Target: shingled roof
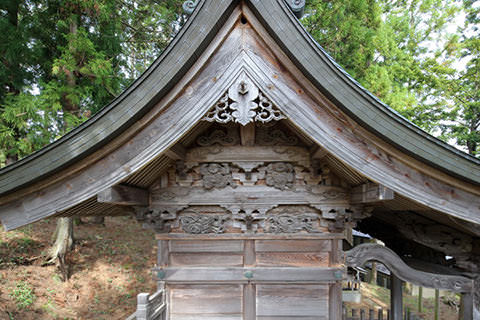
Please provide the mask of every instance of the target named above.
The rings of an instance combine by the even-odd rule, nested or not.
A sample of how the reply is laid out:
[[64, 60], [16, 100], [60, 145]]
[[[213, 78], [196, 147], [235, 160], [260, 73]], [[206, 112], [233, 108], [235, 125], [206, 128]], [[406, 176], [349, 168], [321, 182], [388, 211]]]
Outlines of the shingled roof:
[[[146, 72], [118, 97], [93, 117], [57, 141], [21, 160], [0, 170], [0, 218], [8, 230], [66, 210], [91, 199], [103, 189], [118, 183], [139, 172], [160, 157], [194, 126], [210, 105], [184, 116], [192, 118], [180, 123], [162, 123], [166, 128], [149, 127], [149, 131], [161, 133], [155, 144], [137, 145], [135, 149], [125, 151], [121, 157], [113, 154], [136, 139], [141, 131], [152, 124], [154, 119], [168, 111], [174, 99], [188, 94], [188, 82], [199, 73], [202, 66], [213, 54], [234, 23], [243, 15], [250, 22], [257, 23], [260, 36], [269, 39], [300, 73], [297, 77], [303, 77], [331, 103], [347, 116], [352, 128], [361, 127], [375, 139], [383, 141], [393, 149], [391, 157], [421, 173], [416, 180], [407, 173], [399, 173], [398, 179], [388, 186], [395, 191], [420, 203], [468, 221], [480, 223], [480, 160], [458, 150], [428, 134], [402, 117], [362, 87], [343, 70], [307, 33], [284, 0], [201, 0], [186, 24], [168, 47]], [[388, 159], [380, 166], [374, 160], [356, 159], [331, 141], [324, 140], [315, 124], [303, 121], [288, 104], [284, 103], [284, 112], [303, 132], [344, 163], [370, 179], [379, 182], [387, 175]], [[178, 87], [183, 80], [184, 88]], [[421, 182], [418, 188], [412, 188]]]

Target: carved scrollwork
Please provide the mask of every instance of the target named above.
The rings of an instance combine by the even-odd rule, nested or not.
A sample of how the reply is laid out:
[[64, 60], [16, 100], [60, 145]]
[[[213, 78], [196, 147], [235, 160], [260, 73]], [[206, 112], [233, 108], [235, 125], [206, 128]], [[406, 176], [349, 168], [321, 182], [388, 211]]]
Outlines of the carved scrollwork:
[[393, 273], [401, 279], [420, 286], [454, 291], [455, 292], [465, 292], [470, 293], [473, 289], [473, 280], [462, 276], [444, 275], [429, 273], [413, 269], [406, 264], [400, 257], [387, 247], [377, 244], [361, 244], [346, 252], [345, 253], [345, 259], [347, 266], [354, 267], [359, 267], [363, 265], [368, 261], [377, 261], [382, 263]]
[[235, 128], [230, 128], [226, 130], [217, 129], [207, 135], [200, 136], [196, 141], [198, 145], [203, 147], [207, 146], [211, 146], [216, 144], [224, 146], [231, 146], [239, 144], [240, 138], [238, 132]]
[[183, 209], [183, 207], [172, 207], [166, 208], [162, 210], [155, 209], [151, 209], [144, 207], [135, 207], [136, 217], [137, 221], [141, 222], [145, 228], [153, 229], [157, 232], [167, 232], [171, 229], [167, 221], [175, 220], [177, 216], [177, 212]]
[[237, 187], [236, 186], [233, 181], [233, 180], [229, 165], [225, 163], [224, 164], [214, 163], [209, 163], [200, 165], [200, 173], [202, 174], [203, 184], [204, 188], [208, 189], [217, 188], [223, 188], [229, 185], [233, 187]]
[[217, 234], [225, 232], [225, 222], [229, 220], [229, 216], [225, 215], [205, 215], [199, 214], [197, 215], [187, 215], [181, 216], [179, 220], [181, 225], [182, 230], [187, 233], [194, 234], [202, 234], [215, 233]]
[[280, 214], [267, 217], [265, 221], [265, 233], [297, 233], [302, 231], [311, 232], [318, 232], [315, 226], [318, 216], [310, 214], [302, 214], [298, 215], [286, 214]]
[[266, 184], [276, 188], [282, 190], [293, 187], [295, 180], [295, 171], [293, 165], [289, 163], [279, 162], [269, 164], [266, 168]]
[[234, 122], [239, 123], [244, 126], [249, 123], [256, 121], [263, 122], [277, 121], [285, 118], [285, 117], [264, 94], [260, 92], [257, 86], [250, 80], [246, 74], [242, 74], [233, 84], [214, 106], [211, 111], [208, 112], [203, 119], [205, 121], [223, 123]]
[[293, 135], [289, 135], [283, 131], [279, 129], [275, 129], [269, 130], [269, 128], [264, 127], [260, 127], [257, 131], [256, 142], [260, 145], [272, 146], [277, 145], [282, 145], [293, 146], [298, 144], [298, 138]]

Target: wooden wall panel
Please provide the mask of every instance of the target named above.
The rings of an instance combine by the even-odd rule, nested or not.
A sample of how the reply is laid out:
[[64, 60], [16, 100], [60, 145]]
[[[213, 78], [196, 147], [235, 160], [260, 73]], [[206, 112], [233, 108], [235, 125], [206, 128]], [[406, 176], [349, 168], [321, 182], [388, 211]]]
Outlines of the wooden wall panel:
[[309, 253], [307, 252], [296, 253], [290, 252], [263, 252], [261, 253], [257, 253], [256, 258], [257, 266], [264, 267], [271, 267], [276, 266], [281, 267], [285, 266], [292, 267], [329, 267], [329, 258], [330, 256], [328, 252]]
[[170, 240], [170, 252], [188, 252], [192, 253], [197, 252], [243, 252], [244, 244], [243, 240]]
[[257, 252], [328, 252], [332, 250], [331, 240], [255, 240], [255, 247]]
[[257, 319], [280, 319], [284, 317], [292, 319], [294, 318], [305, 319], [301, 317], [309, 317], [313, 319], [328, 319], [328, 285], [281, 285], [259, 284], [257, 287], [257, 298], [256, 307]]
[[175, 320], [196, 319], [242, 319], [243, 289], [241, 285], [228, 284], [230, 285], [168, 285], [170, 294], [169, 300], [173, 303], [170, 303], [170, 318]]
[[243, 266], [243, 255], [233, 254], [226, 254], [204, 253], [171, 253], [170, 256], [170, 266], [174, 267], [178, 266], [195, 267], [208, 266], [225, 267], [223, 266], [238, 267]]

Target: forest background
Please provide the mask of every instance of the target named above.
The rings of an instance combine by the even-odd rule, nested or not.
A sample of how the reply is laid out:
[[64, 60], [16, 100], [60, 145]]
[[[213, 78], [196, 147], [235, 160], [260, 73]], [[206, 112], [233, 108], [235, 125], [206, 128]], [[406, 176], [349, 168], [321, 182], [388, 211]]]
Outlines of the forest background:
[[[181, 0], [3, 0], [0, 3], [0, 165], [12, 163], [57, 139], [93, 115], [121, 92], [146, 69], [168, 44], [188, 18], [183, 12]], [[301, 21], [315, 39], [354, 79], [388, 105], [423, 129], [475, 156], [480, 156], [480, 1], [424, 0], [349, 0], [341, 1], [307, 0], [306, 13]]]

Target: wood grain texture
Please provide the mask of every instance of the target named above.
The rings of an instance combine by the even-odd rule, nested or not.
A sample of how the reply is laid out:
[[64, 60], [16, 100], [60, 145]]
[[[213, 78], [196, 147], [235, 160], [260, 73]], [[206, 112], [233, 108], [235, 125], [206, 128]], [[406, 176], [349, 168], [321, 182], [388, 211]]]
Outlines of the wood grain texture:
[[[243, 283], [248, 281], [265, 282], [299, 283], [318, 282], [336, 282], [343, 278], [345, 269], [339, 268], [316, 268], [306, 267], [302, 268], [288, 267], [263, 267], [259, 268], [245, 267], [243, 268], [229, 267], [220, 268], [216, 267], [169, 267], [165, 268], [154, 268], [155, 272], [161, 270], [165, 272], [165, 276], [161, 279], [170, 283], [175, 282], [201, 283], [210, 282], [236, 282]], [[251, 278], [246, 276], [247, 272], [252, 274]]]
[[177, 314], [191, 315], [199, 315], [199, 314], [215, 316], [220, 316], [226, 314], [231, 317], [241, 317], [242, 310], [243, 291], [241, 285], [195, 285], [181, 286], [170, 286], [170, 295], [172, 303], [170, 310], [170, 317], [177, 320]]
[[170, 240], [170, 252], [174, 253], [179, 252], [197, 253], [226, 252], [243, 252], [244, 248], [244, 242], [241, 240], [210, 240], [206, 241], [196, 240]]
[[198, 241], [225, 240], [300, 240], [319, 240], [344, 239], [344, 233], [314, 233], [306, 234], [308, 233], [290, 234], [257, 234], [237, 233], [233, 234], [229, 233], [219, 234], [195, 234], [173, 233], [157, 233], [155, 236], [157, 240], [169, 240], [188, 239]]
[[294, 267], [329, 267], [329, 253], [327, 252], [310, 253], [304, 252], [299, 253], [291, 252], [284, 253], [282, 252], [263, 252], [256, 255], [257, 266], [262, 267], [270, 267], [277, 266], [281, 267], [285, 266]]
[[224, 266], [235, 267], [243, 266], [243, 255], [225, 254], [201, 253], [194, 254], [182, 253], [171, 253], [170, 256], [170, 266], [175, 267], [179, 267], [183, 266], [188, 267], [206, 267], [204, 266], [220, 267]]
[[331, 241], [325, 240], [256, 240], [255, 243], [256, 251], [259, 252], [327, 252], [331, 251]]
[[256, 311], [258, 317], [276, 317], [280, 316], [299, 317], [305, 316], [314, 317], [318, 319], [328, 319], [328, 287], [325, 285], [304, 285], [300, 286], [292, 285], [266, 285], [262, 284], [257, 286], [257, 296]]
[[397, 254], [387, 247], [377, 244], [369, 244], [365, 243], [357, 246], [345, 253], [346, 258], [345, 262], [348, 267], [360, 267], [368, 261], [377, 261], [383, 264], [397, 277], [401, 280], [425, 287], [468, 293], [472, 292], [474, 283], [473, 280], [462, 276], [449, 275], [430, 273], [416, 270], [408, 266]]
[[110, 187], [97, 194], [97, 201], [101, 203], [108, 203], [117, 205], [134, 206], [149, 206], [149, 194], [148, 190], [122, 185], [116, 185], [111, 187]]

